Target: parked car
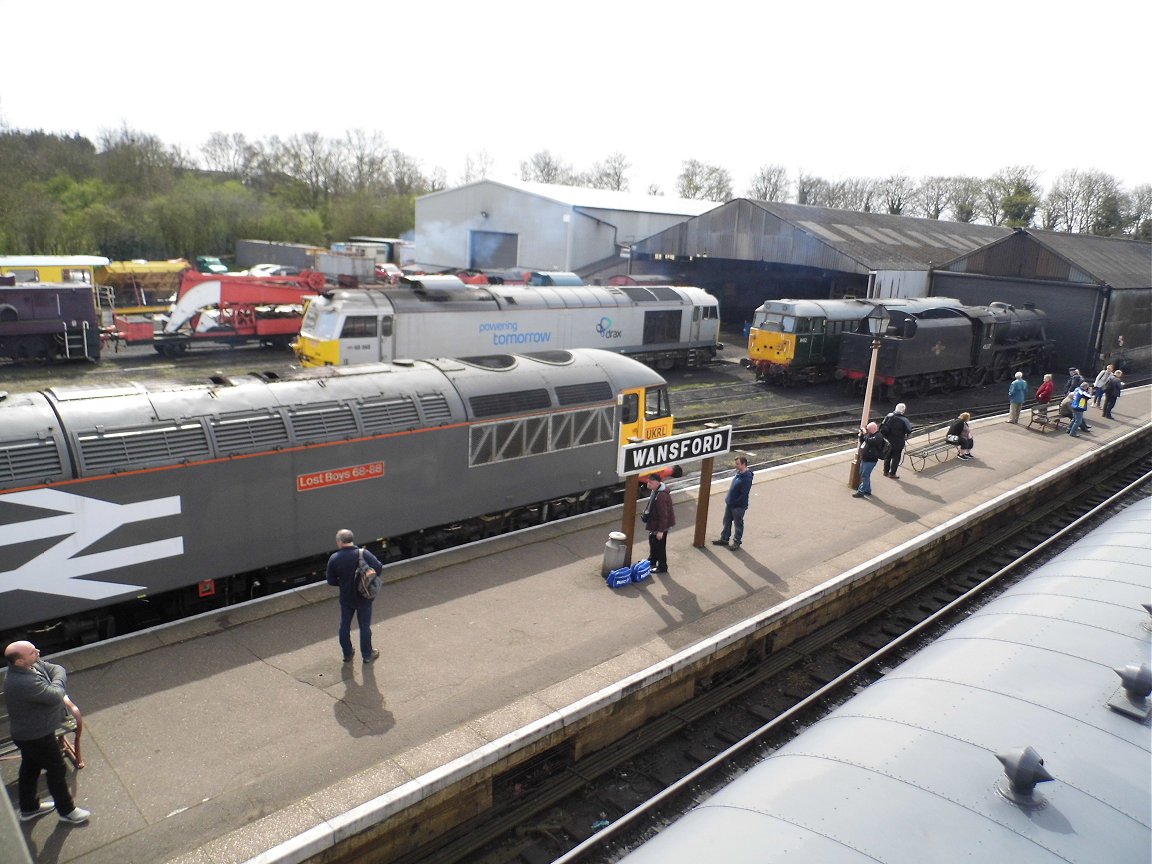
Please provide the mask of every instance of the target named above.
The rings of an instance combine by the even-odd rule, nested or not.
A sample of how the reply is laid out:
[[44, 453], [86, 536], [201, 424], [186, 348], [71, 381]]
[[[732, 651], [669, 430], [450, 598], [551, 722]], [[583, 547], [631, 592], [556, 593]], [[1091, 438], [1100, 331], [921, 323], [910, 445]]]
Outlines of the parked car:
[[248, 269], [247, 275], [264, 277], [277, 276], [290, 276], [299, 275], [300, 271], [299, 268], [274, 264], [258, 264]]

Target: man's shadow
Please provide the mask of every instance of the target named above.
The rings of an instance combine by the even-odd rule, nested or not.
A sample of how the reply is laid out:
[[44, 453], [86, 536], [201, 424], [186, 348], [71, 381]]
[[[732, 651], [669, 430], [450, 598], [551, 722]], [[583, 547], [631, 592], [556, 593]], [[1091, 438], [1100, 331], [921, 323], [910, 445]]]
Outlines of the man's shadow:
[[358, 682], [353, 664], [345, 664], [341, 676], [345, 688], [343, 697], [333, 703], [334, 716], [338, 723], [346, 729], [352, 737], [386, 734], [396, 723], [393, 714], [384, 707], [384, 698], [378, 687], [376, 677], [377, 662], [369, 664], [360, 664], [362, 679]]

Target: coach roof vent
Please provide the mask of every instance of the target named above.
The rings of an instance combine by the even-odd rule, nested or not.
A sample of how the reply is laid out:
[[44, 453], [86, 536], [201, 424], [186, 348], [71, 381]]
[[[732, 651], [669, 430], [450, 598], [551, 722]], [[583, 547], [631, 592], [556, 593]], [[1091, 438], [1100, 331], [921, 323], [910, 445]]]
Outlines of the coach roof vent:
[[1033, 747], [1027, 746], [997, 753], [996, 757], [1004, 767], [1005, 777], [999, 779], [995, 787], [998, 794], [1015, 804], [1037, 808], [1044, 806], [1043, 797], [1033, 794], [1037, 783], [1051, 781], [1055, 779], [1044, 766], [1044, 760]]
[[1143, 723], [1152, 715], [1152, 707], [1148, 698], [1152, 691], [1152, 669], [1147, 664], [1129, 665], [1113, 669], [1121, 680], [1121, 686], [1106, 703], [1108, 707], [1117, 712]]

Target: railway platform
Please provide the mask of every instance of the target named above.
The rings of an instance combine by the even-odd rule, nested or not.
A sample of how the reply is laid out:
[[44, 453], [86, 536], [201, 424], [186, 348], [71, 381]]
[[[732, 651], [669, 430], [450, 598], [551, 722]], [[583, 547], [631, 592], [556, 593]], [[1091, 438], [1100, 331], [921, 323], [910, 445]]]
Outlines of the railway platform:
[[[599, 572], [607, 534], [619, 527], [621, 508], [541, 526], [524, 533], [392, 565], [375, 608], [374, 640], [382, 655], [376, 664], [343, 663], [336, 640], [337, 608], [334, 588], [316, 585], [48, 658], [69, 669], [69, 692], [84, 714], [83, 771], [70, 771], [78, 805], [94, 813], [86, 826], [64, 826], [51, 816], [19, 826], [39, 864], [227, 864], [296, 861], [381, 821], [414, 801], [434, 796], [468, 771], [484, 770], [511, 748], [554, 731], [643, 683], [707, 641], [825, 590], [836, 577], [887, 562], [934, 531], [1110, 445], [1147, 447], [1152, 405], [1147, 387], [1126, 392], [1112, 421], [1091, 412], [1092, 433], [1078, 438], [1007, 424], [1003, 416], [973, 424], [976, 459], [901, 468], [899, 480], [873, 474], [873, 498], [854, 499], [848, 486], [850, 451], [756, 472], [742, 549], [715, 548], [728, 480], [721, 475], [712, 484], [708, 536], [702, 549], [692, 546], [697, 490], [675, 494], [677, 525], [669, 537], [669, 572], [616, 591], [606, 588]], [[0, 767], [10, 800], [14, 800], [16, 762]], [[633, 560], [647, 551], [639, 527]]]

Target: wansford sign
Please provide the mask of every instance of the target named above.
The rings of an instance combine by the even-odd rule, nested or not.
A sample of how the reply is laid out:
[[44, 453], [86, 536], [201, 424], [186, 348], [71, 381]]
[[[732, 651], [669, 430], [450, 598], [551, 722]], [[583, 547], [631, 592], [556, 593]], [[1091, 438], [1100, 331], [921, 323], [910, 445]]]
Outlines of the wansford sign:
[[687, 433], [651, 441], [625, 445], [620, 451], [618, 474], [626, 476], [655, 471], [681, 462], [705, 459], [729, 452], [731, 448], [732, 425], [698, 432]]

